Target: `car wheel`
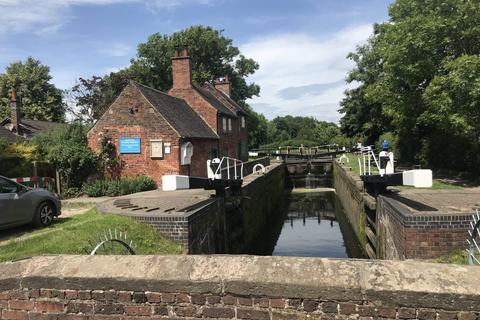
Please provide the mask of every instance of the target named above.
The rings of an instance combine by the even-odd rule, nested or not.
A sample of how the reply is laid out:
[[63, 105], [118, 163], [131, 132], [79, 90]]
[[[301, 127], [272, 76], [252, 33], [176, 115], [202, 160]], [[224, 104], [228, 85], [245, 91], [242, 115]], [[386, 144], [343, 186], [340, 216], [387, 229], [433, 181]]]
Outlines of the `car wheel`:
[[35, 216], [34, 222], [36, 226], [43, 227], [49, 226], [53, 221], [54, 217], [54, 207], [51, 203], [45, 202], [41, 203], [37, 209]]

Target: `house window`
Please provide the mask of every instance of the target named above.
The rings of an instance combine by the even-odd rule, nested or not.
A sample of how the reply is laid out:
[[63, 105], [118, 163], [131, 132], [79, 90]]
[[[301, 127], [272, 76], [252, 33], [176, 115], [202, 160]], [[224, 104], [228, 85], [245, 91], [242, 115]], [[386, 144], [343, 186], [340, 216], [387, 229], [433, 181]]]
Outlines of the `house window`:
[[232, 119], [229, 118], [228, 121], [228, 131], [231, 132], [232, 130]]
[[226, 132], [227, 130], [227, 120], [224, 116], [222, 120], [223, 126], [223, 132]]
[[241, 119], [241, 127], [243, 128], [247, 127], [246, 126], [245, 116], [242, 116]]

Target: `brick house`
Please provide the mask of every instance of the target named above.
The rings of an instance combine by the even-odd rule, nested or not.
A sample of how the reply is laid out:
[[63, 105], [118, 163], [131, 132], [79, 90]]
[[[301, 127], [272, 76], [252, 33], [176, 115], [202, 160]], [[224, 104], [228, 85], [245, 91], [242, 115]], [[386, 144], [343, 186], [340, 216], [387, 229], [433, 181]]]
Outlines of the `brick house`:
[[39, 134], [53, 130], [65, 124], [56, 122], [44, 121], [25, 118], [22, 116], [20, 98], [19, 100], [15, 89], [12, 89], [10, 105], [10, 116], [0, 120], [0, 138], [4, 139], [8, 142], [12, 143], [21, 141], [32, 138]]
[[229, 97], [231, 88], [228, 78], [216, 81], [215, 86], [208, 84], [199, 86], [191, 82], [190, 60], [186, 50], [176, 51], [172, 60], [174, 85], [168, 94], [132, 81], [125, 88], [102, 116], [88, 132], [89, 147], [100, 153], [102, 139], [106, 137], [114, 143], [118, 152], [120, 161], [120, 176], [131, 176], [146, 175], [152, 177], [160, 187], [162, 175], [173, 174], [200, 176], [207, 176], [206, 160], [225, 155], [232, 157], [245, 159], [248, 155], [247, 148], [246, 112]]
[[184, 99], [208, 124], [219, 136], [218, 156], [228, 156], [244, 160], [248, 158], [247, 142], [248, 136], [246, 122], [246, 112], [230, 98], [231, 86], [228, 77], [215, 81], [215, 87], [208, 82], [201, 86], [192, 82], [190, 60], [187, 49], [176, 50], [172, 61], [173, 85], [169, 92], [170, 95]]
[[[101, 141], [105, 136], [114, 143], [119, 152], [121, 176], [130, 176], [147, 175], [151, 177], [160, 185], [162, 176], [166, 174], [176, 174], [200, 176], [206, 176], [206, 162], [212, 150], [218, 147], [218, 136], [184, 100], [170, 96], [165, 93], [131, 81], [124, 89], [114, 102], [90, 130], [88, 134], [89, 146], [94, 150], [100, 153]], [[187, 153], [193, 148], [192, 158], [185, 157], [181, 152]], [[126, 146], [121, 144], [127, 140]]]

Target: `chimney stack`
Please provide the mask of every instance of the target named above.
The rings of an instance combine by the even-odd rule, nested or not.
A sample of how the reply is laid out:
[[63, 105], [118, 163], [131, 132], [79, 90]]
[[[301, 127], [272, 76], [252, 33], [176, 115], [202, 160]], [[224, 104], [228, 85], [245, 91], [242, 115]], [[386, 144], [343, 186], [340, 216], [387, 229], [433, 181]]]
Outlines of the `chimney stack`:
[[231, 83], [230, 83], [228, 75], [224, 75], [226, 76], [222, 79], [217, 79], [215, 82], [215, 88], [216, 88], [224, 93], [229, 97], [230, 97], [231, 89]]
[[173, 85], [172, 89], [187, 89], [191, 88], [191, 72], [190, 59], [187, 48], [181, 48], [175, 47], [172, 59], [172, 67]]
[[11, 119], [12, 131], [18, 134], [19, 134], [19, 126], [21, 119], [20, 105], [17, 101], [17, 93], [15, 88], [13, 88], [11, 94], [11, 100], [10, 104], [11, 110]]

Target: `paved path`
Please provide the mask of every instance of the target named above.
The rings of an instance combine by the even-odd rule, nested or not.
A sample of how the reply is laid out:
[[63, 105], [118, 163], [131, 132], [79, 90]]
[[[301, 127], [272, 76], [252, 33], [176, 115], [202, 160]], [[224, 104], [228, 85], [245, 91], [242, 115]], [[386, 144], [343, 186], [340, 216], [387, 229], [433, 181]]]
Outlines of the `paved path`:
[[118, 213], [125, 213], [129, 215], [139, 215], [148, 213], [150, 215], [163, 214], [167, 214], [184, 211], [184, 209], [195, 205], [211, 198], [216, 192], [212, 190], [193, 189], [191, 190], [181, 190], [165, 192], [166, 191], [158, 190], [133, 194], [120, 197], [110, 198], [97, 204], [97, 209], [103, 212]]
[[[396, 195], [396, 200], [405, 204], [408, 209], [413, 213], [425, 211], [434, 211], [440, 214], [443, 213], [470, 213], [474, 212], [476, 208], [480, 209], [480, 188], [451, 189], [441, 189], [437, 190], [427, 189], [401, 189]], [[417, 209], [415, 203], [421, 204]]]

